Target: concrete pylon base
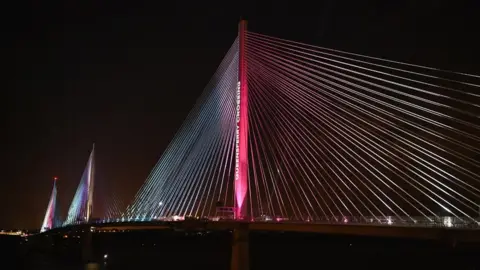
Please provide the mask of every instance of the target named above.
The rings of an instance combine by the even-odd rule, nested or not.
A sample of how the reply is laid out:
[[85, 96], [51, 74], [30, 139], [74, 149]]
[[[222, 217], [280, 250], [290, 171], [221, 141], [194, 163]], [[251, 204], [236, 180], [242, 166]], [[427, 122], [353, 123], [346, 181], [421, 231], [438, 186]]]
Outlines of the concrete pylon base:
[[85, 270], [100, 270], [100, 264], [96, 263], [89, 263], [85, 265]]
[[242, 227], [233, 230], [233, 235], [231, 265], [231, 270], [249, 270], [249, 235], [248, 226]]

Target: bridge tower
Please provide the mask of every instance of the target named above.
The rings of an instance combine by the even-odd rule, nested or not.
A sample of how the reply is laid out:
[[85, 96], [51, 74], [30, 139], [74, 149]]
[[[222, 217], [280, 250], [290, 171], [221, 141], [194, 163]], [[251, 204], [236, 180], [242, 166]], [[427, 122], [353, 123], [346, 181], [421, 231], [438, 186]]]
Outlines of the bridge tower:
[[95, 150], [94, 144], [87, 163], [87, 164], [84, 170], [78, 187], [68, 211], [67, 217], [63, 225], [69, 225], [77, 223], [88, 223], [91, 219], [93, 208], [93, 200], [94, 182], [95, 168], [94, 164]]
[[57, 195], [57, 189], [56, 185], [57, 177], [54, 177], [54, 182], [52, 191], [47, 209], [42, 225], [40, 231], [41, 232], [55, 228], [57, 225], [57, 215], [58, 215], [56, 199]]
[[239, 56], [238, 79], [236, 91], [236, 118], [235, 151], [235, 174], [234, 178], [235, 183], [234, 187], [235, 199], [235, 219], [242, 219], [248, 216], [245, 201], [246, 195], [248, 191], [248, 92], [247, 75], [246, 46], [245, 42], [246, 42], [247, 21], [241, 20], [239, 24], [238, 34], [239, 40]]
[[88, 165], [88, 176], [87, 180], [88, 184], [87, 185], [88, 193], [86, 215], [86, 222], [89, 222], [91, 218], [93, 210], [93, 201], [94, 181], [94, 172], [95, 168], [94, 163], [95, 165], [94, 159], [95, 155], [94, 154], [95, 148], [95, 144], [93, 144], [93, 145]]
[[[247, 208], [245, 201], [248, 190], [248, 90], [247, 77], [246, 44], [247, 21], [241, 20], [239, 24], [239, 56], [238, 79], [236, 91], [236, 115], [235, 168], [235, 209], [235, 219], [240, 220], [248, 217]], [[233, 234], [232, 248], [231, 267], [232, 270], [249, 270], [248, 242], [249, 236], [248, 227], [245, 227], [246, 224], [240, 224], [240, 227], [234, 229]]]

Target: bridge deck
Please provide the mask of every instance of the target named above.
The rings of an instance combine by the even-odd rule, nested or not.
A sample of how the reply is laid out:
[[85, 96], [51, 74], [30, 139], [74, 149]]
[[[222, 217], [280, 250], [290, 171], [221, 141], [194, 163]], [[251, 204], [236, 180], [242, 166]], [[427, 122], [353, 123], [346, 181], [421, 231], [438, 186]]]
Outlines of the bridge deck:
[[276, 231], [305, 232], [346, 235], [361, 236], [409, 238], [432, 240], [449, 240], [463, 242], [480, 242], [480, 230], [476, 229], [443, 228], [429, 227], [417, 227], [386, 225], [358, 225], [336, 224], [300, 223], [293, 223], [243, 222], [226, 221], [212, 222], [190, 221], [182, 221], [178, 222], [173, 222], [151, 223], [147, 224], [141, 223], [99, 224], [94, 226], [98, 230], [152, 230], [175, 229], [198, 230], [232, 230], [240, 227], [247, 228], [251, 231]]

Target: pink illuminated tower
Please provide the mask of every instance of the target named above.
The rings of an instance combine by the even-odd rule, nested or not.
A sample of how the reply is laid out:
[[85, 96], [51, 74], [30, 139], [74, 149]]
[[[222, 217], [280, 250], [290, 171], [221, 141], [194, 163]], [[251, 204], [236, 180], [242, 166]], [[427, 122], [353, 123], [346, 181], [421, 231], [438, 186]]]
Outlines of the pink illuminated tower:
[[235, 174], [234, 178], [235, 184], [235, 219], [244, 219], [247, 215], [247, 207], [245, 201], [248, 189], [248, 107], [248, 96], [247, 73], [247, 67], [245, 46], [246, 39], [247, 23], [245, 20], [241, 20], [239, 24], [239, 58], [238, 79], [236, 93], [236, 113], [235, 158]]

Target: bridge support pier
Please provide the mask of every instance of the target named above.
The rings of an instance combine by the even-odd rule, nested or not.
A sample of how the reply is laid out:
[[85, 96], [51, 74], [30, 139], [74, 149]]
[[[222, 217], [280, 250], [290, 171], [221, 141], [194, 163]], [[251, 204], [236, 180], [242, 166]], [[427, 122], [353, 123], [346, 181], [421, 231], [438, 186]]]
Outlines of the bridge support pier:
[[234, 229], [233, 234], [232, 248], [231, 265], [231, 270], [249, 270], [249, 233], [248, 224], [240, 224], [240, 226]]
[[94, 262], [93, 257], [93, 240], [92, 238], [93, 234], [91, 231], [90, 226], [88, 226], [84, 229], [85, 231], [82, 237], [82, 258], [85, 265], [85, 270], [100, 270], [100, 266], [99, 264]]

